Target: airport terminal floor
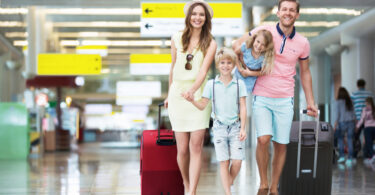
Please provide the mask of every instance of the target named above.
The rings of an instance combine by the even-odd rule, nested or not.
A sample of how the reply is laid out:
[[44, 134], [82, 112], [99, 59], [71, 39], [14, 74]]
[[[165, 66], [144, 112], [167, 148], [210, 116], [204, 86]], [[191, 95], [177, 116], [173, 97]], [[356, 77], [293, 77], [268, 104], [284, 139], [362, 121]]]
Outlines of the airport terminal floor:
[[[74, 146], [71, 151], [64, 151], [49, 153], [45, 153], [43, 158], [31, 158], [27, 161], [0, 161], [0, 194], [80, 194], [84, 195], [89, 194], [108, 195], [112, 194], [127, 195], [140, 195], [139, 156], [140, 149], [136, 148], [118, 148], [105, 147], [100, 143], [86, 143]], [[350, 168], [343, 165], [334, 165], [332, 183], [332, 195], [371, 195], [375, 194], [375, 165], [366, 167], [360, 159], [356, 164]], [[204, 147], [201, 176], [198, 187], [197, 194], [202, 195], [224, 195], [224, 191], [222, 190], [218, 165], [213, 147]], [[247, 148], [247, 155], [235, 184], [235, 189], [238, 195], [255, 195], [259, 184], [259, 179], [254, 152], [251, 148]]]

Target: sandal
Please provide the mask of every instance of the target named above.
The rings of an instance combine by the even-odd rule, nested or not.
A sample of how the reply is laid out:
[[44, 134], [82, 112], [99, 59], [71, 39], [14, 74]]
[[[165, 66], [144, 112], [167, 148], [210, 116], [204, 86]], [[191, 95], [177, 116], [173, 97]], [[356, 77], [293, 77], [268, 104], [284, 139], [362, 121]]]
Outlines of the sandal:
[[257, 194], [258, 195], [268, 195], [269, 189], [270, 188], [259, 188]]

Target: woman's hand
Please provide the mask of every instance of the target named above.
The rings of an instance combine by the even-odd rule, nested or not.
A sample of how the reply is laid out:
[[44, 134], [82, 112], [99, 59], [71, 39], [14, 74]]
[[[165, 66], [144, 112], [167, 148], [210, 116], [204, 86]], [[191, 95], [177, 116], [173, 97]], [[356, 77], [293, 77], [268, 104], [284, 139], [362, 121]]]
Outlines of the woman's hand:
[[182, 93], [181, 96], [186, 99], [186, 100], [192, 102], [190, 101], [194, 101], [194, 92], [190, 90], [187, 91]]

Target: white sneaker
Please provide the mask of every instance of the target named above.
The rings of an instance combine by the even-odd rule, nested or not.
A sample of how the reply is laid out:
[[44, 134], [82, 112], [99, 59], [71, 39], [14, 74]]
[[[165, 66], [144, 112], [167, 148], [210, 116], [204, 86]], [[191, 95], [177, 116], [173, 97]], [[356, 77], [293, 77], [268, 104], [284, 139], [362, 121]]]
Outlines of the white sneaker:
[[345, 157], [340, 157], [337, 162], [340, 163], [346, 162], [345, 161]]
[[351, 167], [352, 165], [352, 159], [347, 159], [345, 163], [347, 167]]
[[371, 159], [369, 158], [365, 158], [363, 161], [364, 165], [368, 166], [371, 165]]
[[355, 158], [352, 159], [352, 164], [355, 165], [356, 165], [357, 161], [357, 159]]
[[231, 193], [233, 194], [235, 191], [235, 189], [234, 185], [231, 185], [230, 188]]
[[369, 161], [371, 164], [375, 164], [375, 154]]

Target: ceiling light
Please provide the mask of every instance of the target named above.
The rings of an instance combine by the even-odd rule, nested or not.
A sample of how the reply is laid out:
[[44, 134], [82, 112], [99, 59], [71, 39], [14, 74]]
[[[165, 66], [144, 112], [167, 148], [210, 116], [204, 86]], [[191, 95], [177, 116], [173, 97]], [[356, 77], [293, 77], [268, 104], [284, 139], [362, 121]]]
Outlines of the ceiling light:
[[[79, 38], [77, 37], [84, 38], [89, 38], [93, 37], [95, 38], [102, 37], [106, 37], [125, 38], [138, 38], [140, 37], [140, 33], [138, 32], [58, 32], [54, 33], [59, 37], [64, 38]], [[7, 32], [6, 34], [5, 32], [5, 36], [9, 38], [18, 38], [18, 37], [22, 38], [26, 38], [28, 35], [28, 33], [26, 32]]]
[[71, 15], [141, 15], [142, 13], [142, 9], [138, 8], [65, 8], [59, 9], [45, 9], [46, 14], [52, 14]]
[[164, 43], [166, 46], [170, 46], [171, 42], [171, 41], [150, 40], [138, 41], [137, 40], [131, 41], [121, 41], [101, 40], [85, 40], [81, 41], [73, 40], [63, 40], [59, 43], [63, 46], [69, 46], [88, 45], [95, 45], [114, 46], [162, 46]]
[[[348, 9], [342, 8], [301, 8], [299, 13], [301, 14], [305, 14], [324, 15], [336, 15], [334, 14], [341, 15], [350, 15], [357, 16], [362, 14], [363, 10]], [[272, 14], [276, 14], [278, 10], [278, 8], [276, 5], [272, 10]]]
[[92, 22], [57, 22], [53, 23], [53, 26], [56, 27], [81, 27], [79, 28], [87, 27], [85, 28], [92, 27], [104, 27], [123, 28], [139, 28], [140, 26], [140, 22], [111, 22], [96, 21]]
[[27, 46], [28, 44], [29, 43], [25, 40], [15, 40], [17, 41], [13, 41], [13, 45], [16, 46]]
[[[340, 22], [338, 21], [333, 21], [329, 22], [325, 21], [315, 21], [311, 22], [303, 21], [296, 21], [294, 25], [298, 27], [330, 27], [334, 27], [340, 25]], [[275, 25], [276, 22], [274, 21], [264, 21], [266, 22], [262, 22], [261, 25]]]
[[127, 38], [138, 38], [140, 37], [140, 33], [136, 32], [60, 32], [56, 34], [59, 37], [71, 38], [80, 37], [96, 37], [94, 38], [101, 37], [106, 37]]
[[10, 21], [1, 21], [0, 23], [0, 27], [26, 27], [26, 23], [22, 22]]
[[[141, 15], [142, 13], [142, 9], [140, 8], [57, 8], [59, 9], [53, 8], [45, 8], [47, 9], [43, 9], [46, 14], [50, 14], [69, 15]], [[27, 14], [29, 9], [25, 8], [0, 8], [0, 14]]]
[[11, 38], [15, 38], [19, 37], [24, 38], [28, 36], [28, 33], [26, 32], [6, 32], [5, 35], [6, 37]]
[[314, 37], [319, 35], [321, 33], [319, 32], [299, 32], [300, 34], [306, 37]]
[[0, 14], [26, 14], [28, 13], [28, 9], [24, 8], [0, 8]]

